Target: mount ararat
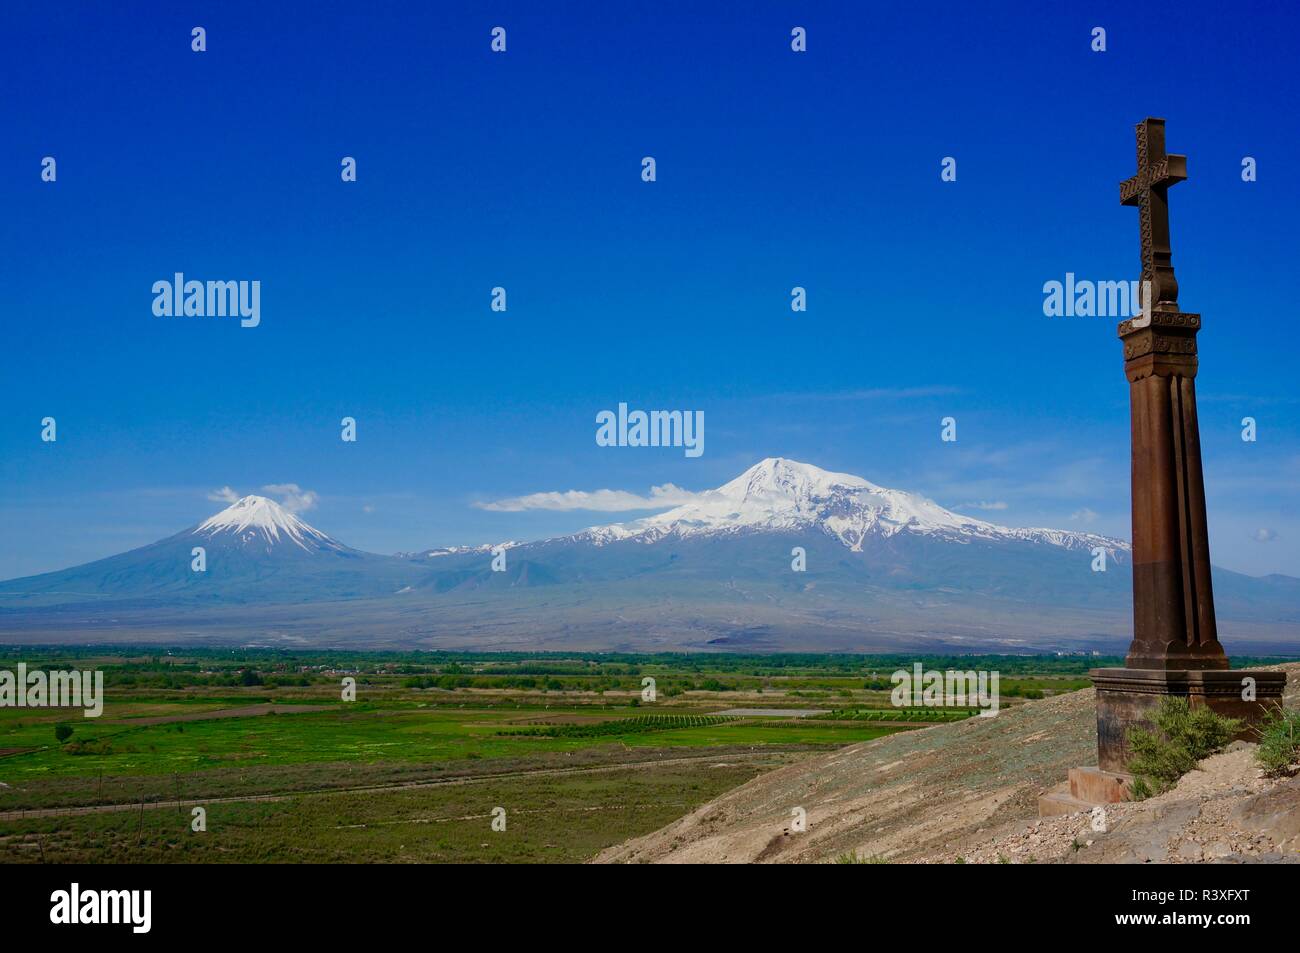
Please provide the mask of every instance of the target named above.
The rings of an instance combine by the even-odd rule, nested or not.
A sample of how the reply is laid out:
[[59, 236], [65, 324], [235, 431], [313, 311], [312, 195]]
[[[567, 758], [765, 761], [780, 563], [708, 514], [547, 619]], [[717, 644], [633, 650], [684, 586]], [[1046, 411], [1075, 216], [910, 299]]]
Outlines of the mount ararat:
[[[351, 549], [265, 497], [247, 496], [198, 525], [145, 547], [57, 572], [0, 582], [0, 642], [201, 642], [296, 646], [529, 650], [933, 651], [1123, 651], [1130, 634], [1131, 552], [1123, 540], [1063, 530], [1009, 528], [956, 513], [918, 495], [786, 459], [767, 458], [724, 485], [657, 515], [536, 542], [448, 548], [388, 556]], [[1300, 651], [1300, 580], [1284, 576], [1252, 577], [1216, 568], [1214, 580], [1221, 635], [1236, 652]], [[1096, 551], [1105, 550], [1107, 571], [1092, 571]], [[493, 571], [493, 550], [505, 552], [505, 570]], [[202, 547], [205, 571], [193, 570], [197, 547]], [[802, 550], [806, 571], [795, 571], [796, 549]]]

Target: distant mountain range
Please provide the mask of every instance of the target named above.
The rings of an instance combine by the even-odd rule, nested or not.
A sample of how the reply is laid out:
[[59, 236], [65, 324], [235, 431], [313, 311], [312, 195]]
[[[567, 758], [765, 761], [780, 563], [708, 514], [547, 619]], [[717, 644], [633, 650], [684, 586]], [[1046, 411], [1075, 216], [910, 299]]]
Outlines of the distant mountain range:
[[[247, 496], [195, 527], [139, 549], [65, 570], [0, 583], [0, 640], [15, 642], [113, 641], [236, 642], [243, 644], [502, 649], [658, 650], [704, 648], [761, 651], [1123, 650], [1129, 636], [1131, 569], [1129, 545], [1120, 539], [1059, 530], [1008, 528], [955, 513], [922, 497], [794, 461], [771, 457], [687, 504], [635, 522], [595, 527], [574, 535], [536, 542], [449, 548], [386, 556], [351, 549], [264, 497]], [[1282, 576], [1256, 577], [1215, 569], [1220, 629], [1230, 651], [1300, 650], [1300, 579]], [[1091, 570], [1097, 549], [1106, 552], [1106, 572]], [[194, 572], [195, 547], [202, 547], [206, 571]], [[504, 552], [504, 571], [493, 571], [493, 551]], [[798, 547], [807, 570], [792, 569]]]

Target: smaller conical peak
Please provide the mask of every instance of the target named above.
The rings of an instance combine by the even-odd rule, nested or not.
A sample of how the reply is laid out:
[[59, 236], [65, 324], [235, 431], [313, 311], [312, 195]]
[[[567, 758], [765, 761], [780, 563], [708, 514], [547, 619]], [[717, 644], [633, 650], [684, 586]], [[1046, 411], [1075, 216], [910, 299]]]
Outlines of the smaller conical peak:
[[230, 533], [249, 540], [249, 534], [263, 537], [268, 542], [292, 541], [306, 550], [308, 541], [333, 542], [327, 535], [312, 527], [275, 501], [258, 495], [244, 496], [198, 526], [194, 533], [212, 536], [221, 533]]

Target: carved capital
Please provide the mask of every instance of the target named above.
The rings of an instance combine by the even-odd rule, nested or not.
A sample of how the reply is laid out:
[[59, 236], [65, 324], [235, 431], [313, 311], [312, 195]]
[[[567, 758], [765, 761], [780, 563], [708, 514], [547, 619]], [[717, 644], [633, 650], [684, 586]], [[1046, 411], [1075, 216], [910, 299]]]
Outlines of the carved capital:
[[1126, 378], [1132, 383], [1149, 376], [1176, 376], [1195, 377], [1198, 369], [1197, 347], [1195, 337], [1201, 323], [1200, 315], [1186, 312], [1156, 310], [1151, 312], [1149, 325], [1134, 327], [1134, 319], [1127, 319], [1119, 324], [1118, 333], [1123, 342]]
[[[1152, 310], [1149, 328], [1174, 329], [1189, 332], [1193, 335], [1201, 329], [1201, 314], [1177, 311]], [[1122, 340], [1147, 328], [1136, 327], [1133, 322], [1142, 320], [1140, 316], [1122, 321], [1118, 326], [1118, 335]]]

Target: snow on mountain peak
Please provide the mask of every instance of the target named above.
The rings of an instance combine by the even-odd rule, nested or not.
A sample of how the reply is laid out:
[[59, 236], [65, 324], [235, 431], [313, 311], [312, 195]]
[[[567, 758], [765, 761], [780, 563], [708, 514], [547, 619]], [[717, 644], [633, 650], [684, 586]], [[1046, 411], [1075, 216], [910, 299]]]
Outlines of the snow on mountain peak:
[[225, 533], [236, 535], [245, 543], [261, 539], [271, 544], [290, 540], [303, 549], [310, 551], [309, 543], [334, 547], [339, 545], [325, 534], [312, 527], [274, 501], [262, 496], [247, 495], [200, 524], [194, 532], [209, 536]]
[[592, 528], [583, 535], [598, 544], [624, 539], [652, 542], [669, 535], [689, 536], [750, 531], [804, 531], [817, 528], [833, 536], [851, 550], [860, 551], [869, 536], [890, 537], [902, 532], [940, 536], [959, 543], [976, 539], [1030, 541], [1071, 548], [1100, 545], [1111, 551], [1128, 548], [1127, 543], [1094, 535], [1057, 530], [1008, 528], [955, 513], [920, 495], [881, 487], [855, 475], [827, 471], [809, 464], [774, 456], [760, 461], [733, 480], [691, 502], [635, 522]]
[[838, 486], [879, 490], [880, 488], [859, 477], [848, 474], [830, 472], [809, 464], [778, 457], [769, 457], [752, 466], [738, 477], [719, 488], [717, 492], [728, 497], [753, 498], [768, 497], [803, 498], [818, 494], [823, 495]]

